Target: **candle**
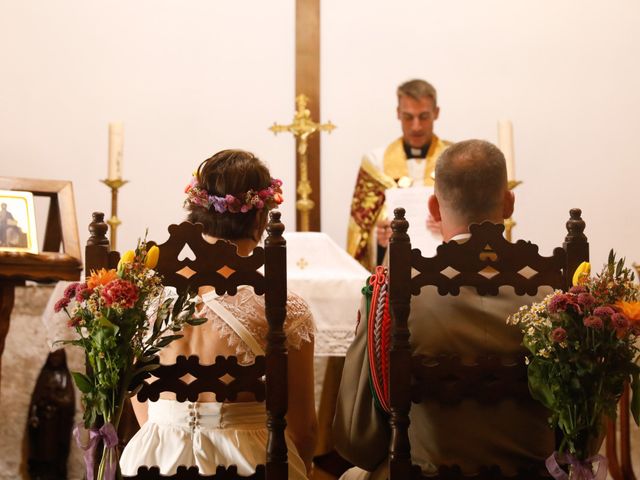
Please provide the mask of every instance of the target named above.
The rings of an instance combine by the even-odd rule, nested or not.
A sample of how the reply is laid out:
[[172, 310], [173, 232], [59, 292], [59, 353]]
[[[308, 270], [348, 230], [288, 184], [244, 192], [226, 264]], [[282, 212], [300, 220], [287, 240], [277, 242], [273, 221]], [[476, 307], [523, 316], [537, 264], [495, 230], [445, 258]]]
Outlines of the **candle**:
[[114, 180], [121, 179], [122, 177], [123, 140], [123, 125], [120, 121], [116, 123], [109, 123], [109, 133], [108, 156], [108, 180]]
[[498, 147], [505, 156], [507, 173], [507, 179], [510, 181], [515, 180], [515, 166], [514, 155], [513, 134], [512, 121], [504, 120], [498, 122]]

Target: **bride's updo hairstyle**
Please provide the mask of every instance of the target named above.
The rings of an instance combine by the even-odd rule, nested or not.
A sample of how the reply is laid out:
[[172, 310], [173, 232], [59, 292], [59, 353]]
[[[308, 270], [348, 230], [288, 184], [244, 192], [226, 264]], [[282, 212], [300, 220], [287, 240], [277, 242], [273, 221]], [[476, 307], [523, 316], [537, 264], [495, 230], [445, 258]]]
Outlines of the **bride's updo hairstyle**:
[[187, 198], [184, 205], [188, 211], [187, 220], [193, 223], [200, 223], [204, 225], [204, 233], [210, 236], [229, 240], [246, 239], [259, 240], [266, 226], [268, 210], [274, 208], [282, 202], [281, 180], [272, 179], [266, 165], [251, 153], [241, 150], [222, 150], [206, 160], [199, 166], [186, 190]]

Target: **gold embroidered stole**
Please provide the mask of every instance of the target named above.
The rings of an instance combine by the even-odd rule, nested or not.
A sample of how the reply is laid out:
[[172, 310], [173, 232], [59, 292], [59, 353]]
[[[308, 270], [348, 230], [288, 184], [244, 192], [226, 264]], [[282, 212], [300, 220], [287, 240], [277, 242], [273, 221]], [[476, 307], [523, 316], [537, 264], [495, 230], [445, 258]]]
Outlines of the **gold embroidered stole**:
[[[383, 163], [383, 169], [385, 174], [396, 180], [409, 175], [407, 164], [407, 157], [404, 150], [402, 138], [399, 138], [388, 146], [384, 154]], [[433, 173], [435, 168], [436, 161], [439, 156], [451, 143], [440, 139], [434, 134], [426, 157], [426, 164], [424, 176], [424, 185], [432, 186], [434, 183]]]

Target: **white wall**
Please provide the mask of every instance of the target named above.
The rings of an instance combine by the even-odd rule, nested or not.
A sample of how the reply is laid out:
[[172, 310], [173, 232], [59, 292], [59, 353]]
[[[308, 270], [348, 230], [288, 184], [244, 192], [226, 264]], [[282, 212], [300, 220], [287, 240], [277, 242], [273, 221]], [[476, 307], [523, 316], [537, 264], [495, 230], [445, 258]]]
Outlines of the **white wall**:
[[395, 88], [403, 81], [416, 77], [426, 78], [438, 88], [441, 113], [435, 132], [447, 139], [482, 138], [496, 142], [498, 119], [509, 118], [514, 123], [516, 176], [525, 183], [517, 188], [514, 238], [534, 239], [545, 255], [563, 241], [569, 207], [582, 207], [595, 265], [601, 265], [611, 247], [630, 260], [640, 262], [640, 225], [636, 212], [640, 173], [640, 119], [640, 28], [640, 3], [630, 0], [601, 1], [553, 0], [520, 1], [500, 0], [457, 0], [447, 1], [399, 0], [395, 2], [363, 0], [322, 0], [322, 117], [333, 121], [339, 128], [323, 139], [323, 229], [344, 245], [351, 194], [360, 158], [366, 150], [385, 145], [401, 133], [395, 114]]
[[[457, 140], [474, 137], [496, 140], [496, 120], [507, 117], [514, 122], [517, 177], [525, 182], [518, 188], [515, 237], [536, 239], [545, 253], [562, 241], [569, 207], [582, 206], [595, 262], [601, 263], [611, 246], [631, 260], [640, 261], [639, 229], [635, 213], [640, 153], [638, 116], [640, 109], [640, 31], [637, 27], [640, 4], [632, 0], [614, 0], [606, 4], [592, 0], [452, 0], [447, 2], [431, 0], [322, 0], [322, 121], [331, 119], [339, 128], [322, 139], [323, 229], [343, 246], [353, 183], [362, 153], [392, 140], [401, 132], [395, 116], [395, 87], [411, 77], [425, 77], [438, 87], [442, 112], [436, 131], [446, 139]], [[107, 175], [107, 122], [125, 122], [124, 175], [131, 182], [121, 190], [119, 247], [129, 248], [148, 225], [153, 238], [163, 237], [165, 224], [182, 219], [182, 190], [196, 164], [222, 147], [242, 147], [257, 152], [285, 182], [284, 222], [293, 226], [293, 142], [289, 136], [274, 137], [266, 128], [275, 121], [286, 122], [292, 118], [294, 103], [294, 1], [172, 0], [117, 0], [107, 3], [76, 0], [49, 2], [0, 0], [0, 175], [66, 179], [74, 181], [81, 241], [87, 240], [86, 225], [93, 210], [109, 211], [109, 190], [97, 181]]]
[[[293, 141], [283, 136], [276, 137], [266, 129], [275, 121], [289, 121], [293, 115], [294, 63], [294, 0], [271, 2], [226, 0], [191, 0], [187, 2], [163, 0], [117, 0], [109, 2], [70, 0], [52, 2], [0, 0], [0, 175], [73, 180], [82, 243], [88, 236], [87, 227], [92, 210], [110, 211], [110, 192], [98, 181], [107, 175], [108, 122], [124, 121], [124, 177], [131, 182], [121, 189], [119, 215], [123, 222], [118, 235], [118, 247], [131, 248], [148, 225], [150, 238], [166, 239], [166, 225], [183, 220], [183, 190], [193, 170], [203, 160], [222, 148], [237, 147], [251, 150], [268, 163], [274, 176], [289, 178], [294, 176]], [[292, 225], [294, 202], [283, 206], [285, 221]], [[285, 196], [294, 198], [293, 181], [285, 185]]]

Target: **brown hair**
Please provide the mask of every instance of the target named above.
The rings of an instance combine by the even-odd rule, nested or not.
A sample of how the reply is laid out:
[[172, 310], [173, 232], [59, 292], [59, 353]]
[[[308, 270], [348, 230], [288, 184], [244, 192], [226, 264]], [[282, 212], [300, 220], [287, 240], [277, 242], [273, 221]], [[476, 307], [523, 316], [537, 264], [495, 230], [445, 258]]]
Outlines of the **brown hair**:
[[398, 87], [397, 92], [398, 100], [403, 94], [417, 100], [421, 98], [433, 98], [434, 107], [437, 107], [437, 93], [435, 88], [429, 83], [420, 79], [413, 79], [402, 84]]
[[[218, 152], [210, 158], [201, 163], [196, 173], [198, 182], [210, 195], [221, 196], [229, 195], [240, 196], [250, 190], [261, 190], [270, 186], [271, 182], [271, 176], [265, 164], [251, 153], [246, 151], [229, 149]], [[267, 209], [252, 209], [246, 212], [233, 213], [228, 211], [222, 213], [216, 212], [213, 207], [209, 208], [188, 203], [186, 207], [189, 212], [186, 219], [193, 223], [200, 223], [204, 225], [204, 234], [228, 240], [247, 239], [259, 240], [266, 226], [267, 220]]]
[[435, 189], [438, 200], [470, 223], [474, 223], [485, 220], [489, 214], [501, 205], [504, 192], [507, 187], [507, 175], [505, 158], [503, 154], [494, 144], [481, 140], [469, 140], [456, 143], [445, 150], [438, 159], [435, 168]]

